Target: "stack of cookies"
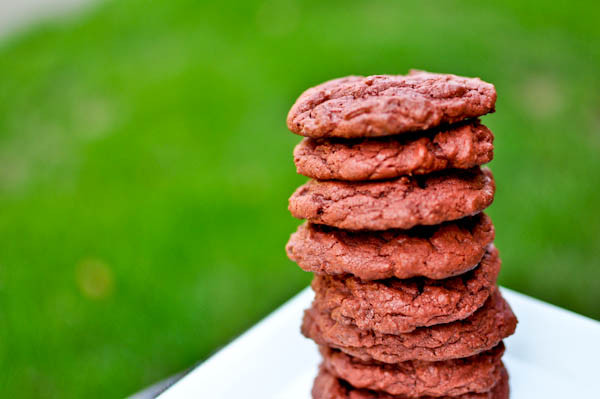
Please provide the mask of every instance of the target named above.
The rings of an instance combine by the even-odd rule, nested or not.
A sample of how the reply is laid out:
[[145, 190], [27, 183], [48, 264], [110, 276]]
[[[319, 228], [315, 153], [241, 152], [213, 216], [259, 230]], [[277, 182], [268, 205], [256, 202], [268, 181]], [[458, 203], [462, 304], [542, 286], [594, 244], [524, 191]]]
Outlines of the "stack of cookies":
[[495, 87], [478, 79], [414, 71], [405, 76], [346, 77], [321, 84], [304, 92], [292, 107], [287, 120], [290, 130], [305, 137], [293, 152], [298, 172], [312, 179], [293, 194], [288, 207], [294, 217], [307, 220], [291, 237], [286, 249], [289, 257], [305, 270], [316, 273], [311, 286], [315, 292], [314, 303], [305, 311], [302, 333], [319, 345], [323, 360], [312, 390], [314, 399], [421, 398], [492, 399], [509, 398], [508, 375], [502, 363], [503, 339], [514, 332], [517, 320], [495, 284], [501, 264], [494, 244], [494, 226], [483, 210], [492, 203], [496, 187], [490, 170], [479, 167], [493, 158], [493, 134], [476, 118], [494, 111], [496, 96]]

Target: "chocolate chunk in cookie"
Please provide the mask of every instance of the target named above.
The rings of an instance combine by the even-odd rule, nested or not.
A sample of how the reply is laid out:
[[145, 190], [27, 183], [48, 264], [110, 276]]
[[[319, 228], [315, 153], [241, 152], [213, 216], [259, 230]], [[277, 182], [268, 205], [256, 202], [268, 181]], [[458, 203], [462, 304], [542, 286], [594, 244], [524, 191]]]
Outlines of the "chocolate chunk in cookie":
[[496, 248], [491, 244], [479, 266], [471, 271], [456, 277], [440, 280], [421, 278], [406, 280], [391, 279], [371, 281], [363, 281], [353, 276], [340, 276], [318, 275], [313, 279], [312, 287], [315, 292], [315, 298], [313, 305], [318, 311], [328, 313], [333, 320], [341, 324], [357, 327], [362, 330], [370, 330], [384, 334], [409, 333], [417, 328], [452, 322], [467, 318], [483, 305], [494, 290], [501, 263]]
[[415, 174], [420, 175], [451, 168], [458, 169], [467, 169], [490, 162], [493, 157], [493, 133], [477, 121], [422, 134], [410, 134], [374, 139], [349, 140], [341, 139], [318, 139], [306, 138], [297, 145], [294, 151], [294, 160], [298, 173], [318, 180], [334, 180], [357, 181], [388, 179]]
[[353, 387], [385, 392], [391, 395], [402, 395], [408, 397], [435, 396], [456, 396], [468, 393], [481, 393], [488, 392], [500, 381], [503, 369], [501, 358], [504, 352], [504, 346], [501, 342], [499, 345], [490, 350], [471, 357], [437, 362], [409, 361], [396, 364], [388, 364], [372, 362], [364, 362], [331, 348], [321, 346], [320, 351], [323, 357], [323, 367], [332, 375], [350, 383]]
[[464, 273], [474, 268], [481, 260], [487, 247], [494, 239], [494, 227], [488, 215], [481, 214], [434, 226], [419, 226], [409, 230], [389, 230], [377, 232], [359, 232], [347, 231], [322, 225], [303, 223], [291, 236], [286, 248], [289, 258], [297, 263], [305, 271], [332, 275], [351, 274], [365, 280], [384, 279], [394, 277], [402, 279], [423, 276], [434, 279], [443, 279]]
[[339, 349], [348, 354], [364, 361], [377, 361], [385, 363], [395, 363], [411, 360], [438, 361], [469, 357], [490, 349], [495, 346], [504, 338], [514, 333], [517, 321], [512, 311], [497, 289], [484, 305], [467, 319], [456, 321], [451, 323], [419, 328], [409, 333], [395, 335], [378, 333], [370, 330], [362, 330], [354, 326], [344, 325], [333, 320], [329, 314], [318, 310], [314, 306], [306, 310], [302, 326], [302, 333], [320, 345], [324, 345]]
[[407, 75], [377, 75], [365, 77], [351, 76], [329, 81], [307, 90], [300, 96], [289, 112], [287, 119], [288, 128], [295, 133], [312, 138], [331, 137], [357, 138], [384, 136], [427, 129], [444, 124], [449, 124], [493, 112], [495, 108], [496, 94], [494, 86], [477, 78], [468, 78], [447, 74], [437, 74], [420, 71], [412, 71]]
[[487, 208], [493, 201], [495, 190], [494, 178], [488, 169], [475, 168], [467, 170], [448, 170], [425, 176], [405, 176], [395, 180], [360, 183], [356, 182], [326, 181], [311, 180], [296, 190], [289, 200], [289, 209], [294, 217], [308, 220], [313, 223], [322, 224], [350, 230], [366, 230], [409, 229], [417, 225], [432, 225], [473, 215]]

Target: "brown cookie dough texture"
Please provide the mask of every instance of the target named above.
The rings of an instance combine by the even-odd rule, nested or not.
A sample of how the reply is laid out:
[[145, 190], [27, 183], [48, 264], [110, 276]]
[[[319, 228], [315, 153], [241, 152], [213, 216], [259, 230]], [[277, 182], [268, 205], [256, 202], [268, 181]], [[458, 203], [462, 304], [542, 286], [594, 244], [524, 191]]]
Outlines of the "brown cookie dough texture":
[[347, 382], [356, 388], [366, 389], [385, 392], [391, 395], [401, 395], [408, 397], [435, 396], [459, 396], [470, 392], [477, 393], [483, 393], [488, 392], [500, 381], [503, 369], [501, 357], [505, 350], [502, 343], [489, 351], [467, 358], [436, 362], [410, 361], [393, 365], [378, 363], [366, 363], [351, 357], [340, 351], [321, 346], [320, 351], [323, 357], [323, 367], [330, 374]]
[[[406, 399], [411, 397], [403, 395], [391, 395], [387, 393], [363, 389], [354, 388], [345, 381], [337, 378], [328, 372], [325, 368], [321, 367], [319, 373], [316, 378], [312, 390], [312, 399]], [[443, 396], [439, 397], [427, 396], [422, 396], [421, 399], [509, 399], [509, 391], [508, 374], [504, 366], [501, 366], [500, 375], [500, 379], [496, 385], [489, 391], [484, 393], [467, 393], [456, 396]]]
[[328, 313], [318, 311], [314, 306], [305, 311], [302, 327], [302, 333], [320, 345], [325, 345], [342, 351], [363, 361], [376, 361], [386, 363], [396, 363], [411, 360], [438, 361], [469, 357], [490, 349], [500, 343], [502, 339], [514, 333], [517, 321], [509, 306], [502, 297], [499, 291], [495, 290], [486, 303], [469, 318], [451, 323], [419, 328], [409, 333], [393, 335], [380, 333], [338, 323], [332, 319]]
[[313, 223], [323, 224], [349, 230], [366, 230], [409, 229], [417, 225], [433, 225], [475, 214], [486, 208], [492, 203], [495, 191], [495, 186], [492, 173], [487, 169], [474, 168], [466, 170], [447, 170], [426, 176], [406, 176], [390, 181], [366, 182], [319, 181], [312, 180], [297, 189], [289, 201], [289, 209], [294, 217], [308, 220]]
[[354, 326], [362, 330], [370, 330], [384, 334], [408, 333], [419, 327], [424, 327], [451, 322], [467, 318], [483, 305], [494, 290], [501, 263], [497, 251], [492, 244], [477, 268], [465, 274], [443, 280], [435, 280], [420, 278], [409, 280], [400, 280], [394, 279], [371, 281], [363, 281], [353, 276], [338, 276], [316, 275], [311, 285], [315, 293], [314, 308], [323, 313], [328, 313], [334, 321], [344, 325]]
[[434, 226], [420, 226], [410, 230], [391, 230], [375, 232], [355, 232], [307, 223], [300, 225], [297, 231], [292, 234], [286, 248], [289, 258], [295, 262], [305, 271], [332, 275], [351, 274], [364, 280], [386, 279], [393, 277], [404, 279], [420, 276], [436, 279], [443, 279], [464, 273], [474, 268], [481, 260], [488, 245], [494, 240], [494, 227], [488, 215], [481, 214]]
[[318, 139], [306, 138], [297, 145], [294, 151], [294, 160], [298, 173], [313, 178], [323, 180], [338, 180], [353, 181], [387, 179], [414, 174], [422, 175], [445, 169], [467, 169], [490, 162], [493, 157], [493, 133], [487, 128], [476, 121], [421, 135], [409, 135], [393, 136], [377, 139], [349, 140], [337, 139]]
[[468, 78], [447, 74], [437, 74], [418, 71], [412, 71], [407, 75], [377, 75], [365, 77], [351, 76], [329, 81], [307, 90], [300, 96], [289, 112], [287, 119], [288, 128], [295, 133], [312, 138], [331, 137], [356, 138], [384, 136], [427, 129], [444, 124], [456, 123], [465, 119], [481, 116], [495, 110], [496, 92], [494, 86], [477, 78]]

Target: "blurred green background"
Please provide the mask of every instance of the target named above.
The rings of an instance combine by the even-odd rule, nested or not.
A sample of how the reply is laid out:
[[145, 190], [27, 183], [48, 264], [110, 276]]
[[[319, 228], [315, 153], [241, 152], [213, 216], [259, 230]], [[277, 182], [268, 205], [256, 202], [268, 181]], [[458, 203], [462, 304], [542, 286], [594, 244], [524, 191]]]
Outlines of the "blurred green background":
[[306, 179], [295, 174], [291, 151], [299, 139], [284, 127], [287, 111], [301, 91], [324, 80], [349, 74], [405, 73], [410, 67], [480, 77], [495, 84], [499, 94], [496, 113], [483, 118], [496, 135], [496, 158], [491, 165], [499, 190], [490, 210], [504, 263], [501, 284], [594, 318], [600, 318], [600, 32], [598, 2], [507, 2], [443, 1], [402, 2], [380, 1], [251, 1], [225, 5], [218, 2], [123, 0], [99, 3], [80, 15], [39, 24], [0, 43], [0, 388], [4, 397], [39, 398], [120, 398], [201, 361], [308, 284], [310, 277], [286, 258], [283, 246], [298, 223], [287, 213], [287, 196]]

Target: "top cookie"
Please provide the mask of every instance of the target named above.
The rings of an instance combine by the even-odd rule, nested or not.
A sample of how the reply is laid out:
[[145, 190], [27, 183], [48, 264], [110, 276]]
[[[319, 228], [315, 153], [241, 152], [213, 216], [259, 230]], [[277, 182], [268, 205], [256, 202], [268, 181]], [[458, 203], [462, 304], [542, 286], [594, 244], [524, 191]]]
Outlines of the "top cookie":
[[495, 111], [496, 92], [494, 86], [477, 78], [467, 78], [449, 74], [437, 74], [420, 71], [412, 71], [407, 75], [375, 75], [366, 77], [351, 76], [329, 81], [305, 91], [298, 99], [289, 112], [287, 120], [288, 128], [294, 133], [312, 138], [332, 137], [355, 138], [384, 136], [427, 129], [444, 124], [454, 123], [469, 118], [477, 117]]

